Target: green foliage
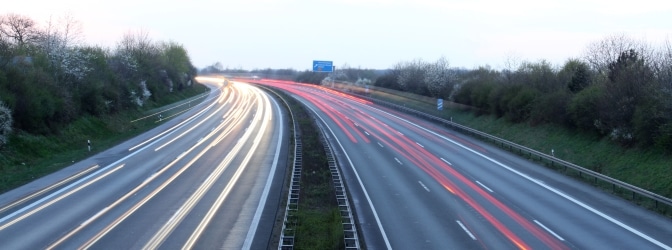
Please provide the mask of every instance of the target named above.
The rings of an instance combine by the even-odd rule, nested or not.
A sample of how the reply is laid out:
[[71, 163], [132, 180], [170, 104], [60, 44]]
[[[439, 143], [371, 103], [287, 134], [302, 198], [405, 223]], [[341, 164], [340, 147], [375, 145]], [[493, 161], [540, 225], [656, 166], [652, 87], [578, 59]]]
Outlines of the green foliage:
[[153, 43], [143, 34], [128, 34], [115, 51], [96, 46], [67, 46], [63, 43], [52, 46], [42, 46], [47, 42], [39, 39], [60, 39], [48, 37], [38, 37], [33, 40], [26, 40], [22, 46], [16, 46], [6, 42], [1, 43], [2, 55], [21, 55], [11, 62], [2, 62], [0, 69], [0, 100], [4, 101], [13, 111], [15, 121], [14, 126], [17, 130], [44, 135], [58, 132], [64, 126], [84, 115], [102, 116], [136, 108], [141, 105], [153, 105], [163, 101], [171, 92], [185, 90], [196, 73], [183, 46], [174, 42], [162, 43]]
[[512, 94], [516, 93], [511, 100], [507, 102], [507, 112], [505, 117], [509, 120], [513, 122], [521, 122], [526, 120], [529, 118], [533, 103], [539, 91], [529, 87], [521, 87], [516, 91], [508, 91]]
[[650, 98], [654, 98], [655, 89], [653, 80], [653, 72], [635, 50], [629, 50], [621, 53], [617, 60], [609, 64], [609, 69], [608, 78], [605, 84], [605, 94], [601, 106], [600, 114], [602, 125], [602, 130], [612, 138], [626, 145], [632, 145], [636, 140], [633, 120], [637, 106], [644, 105], [650, 107], [654, 107], [654, 105], [646, 105]]
[[320, 84], [323, 79], [327, 77], [329, 73], [321, 72], [315, 72], [307, 70], [298, 74], [295, 80], [297, 82], [307, 83], [316, 84]]
[[575, 127], [583, 131], [590, 131], [597, 132], [596, 122], [599, 122], [599, 104], [603, 94], [603, 88], [598, 85], [593, 85], [585, 89], [584, 89], [572, 98], [567, 109], [570, 120]]
[[566, 62], [564, 66], [558, 74], [559, 74], [560, 81], [566, 83], [568, 90], [573, 93], [577, 93], [586, 88], [591, 82], [592, 76], [588, 64], [579, 60], [575, 59], [571, 59]]
[[[10, 137], [9, 144], [5, 147], [0, 147], [0, 193], [24, 184], [42, 176], [58, 170], [63, 167], [90, 156], [99, 151], [112, 146], [155, 127], [155, 121], [130, 123], [130, 121], [146, 115], [134, 109], [121, 111], [113, 115], [94, 116], [90, 115], [83, 115], [63, 126], [54, 134], [41, 135], [19, 130], [13, 132]], [[167, 99], [173, 102], [203, 93], [206, 88], [201, 85], [197, 88], [190, 88], [182, 92], [172, 93]], [[86, 150], [86, 142], [89, 138], [93, 143], [92, 153]], [[177, 108], [170, 111], [175, 113], [185, 111], [181, 108]]]
[[401, 90], [398, 85], [397, 82], [397, 77], [394, 72], [390, 70], [391, 71], [389, 71], [383, 75], [377, 78], [374, 83], [374, 86], [377, 86], [385, 88], [397, 90]]
[[543, 94], [537, 97], [532, 105], [530, 116], [530, 120], [533, 124], [546, 123], [550, 123], [562, 125], [569, 125], [569, 119], [567, 107], [571, 97], [567, 91], [559, 90], [559, 91]]

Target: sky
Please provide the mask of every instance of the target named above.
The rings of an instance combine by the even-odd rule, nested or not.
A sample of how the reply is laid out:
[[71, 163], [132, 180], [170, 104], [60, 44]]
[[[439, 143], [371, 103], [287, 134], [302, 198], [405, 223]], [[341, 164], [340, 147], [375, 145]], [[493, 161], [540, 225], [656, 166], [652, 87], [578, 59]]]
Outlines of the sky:
[[588, 45], [612, 35], [624, 35], [653, 44], [661, 43], [667, 39], [672, 40], [672, 0], [641, 0], [633, 1], [611, 0], [394, 0], [193, 0], [126, 0], [104, 1], [76, 0], [23, 0], [3, 2], [0, 14], [14, 13], [28, 16], [43, 25], [50, 19], [55, 20], [68, 15], [81, 23], [84, 43], [112, 48], [127, 33], [147, 32], [153, 41], [172, 41], [182, 44], [188, 51], [194, 65], [201, 68], [220, 62], [224, 67], [248, 69], [278, 68], [311, 69], [313, 60], [333, 61], [334, 65], [378, 69], [390, 68], [400, 62], [418, 59], [431, 62], [441, 57], [448, 59], [451, 67], [474, 68], [486, 65], [500, 69], [509, 61], [533, 61], [546, 60], [558, 66], [570, 58], [582, 58]]

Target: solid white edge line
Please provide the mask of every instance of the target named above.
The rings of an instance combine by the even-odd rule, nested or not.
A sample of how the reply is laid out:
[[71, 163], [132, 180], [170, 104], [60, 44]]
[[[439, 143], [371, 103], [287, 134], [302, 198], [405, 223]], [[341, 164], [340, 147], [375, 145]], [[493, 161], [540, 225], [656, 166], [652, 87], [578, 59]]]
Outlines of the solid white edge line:
[[326, 122], [313, 108], [308, 105], [302, 100], [301, 101], [305, 107], [308, 107], [313, 113], [317, 115], [333, 136], [333, 137], [339, 145], [351, 168], [352, 169], [363, 192], [376, 221], [378, 227], [380, 231], [387, 248], [388, 249], [392, 249], [388, 238], [383, 227], [380, 219], [377, 212], [363, 183], [354, 165], [342, 144], [331, 128]]
[[560, 196], [607, 220], [656, 245], [664, 249], [672, 250], [672, 247], [668, 246], [633, 228], [589, 206], [584, 203], [573, 198], [561, 192], [560, 191], [526, 175], [496, 160], [482, 154], [455, 141], [407, 120], [374, 107], [367, 106], [378, 111], [389, 115], [414, 126], [445, 140], [458, 146], [506, 169]]
[[281, 147], [283, 134], [284, 129], [283, 120], [280, 108], [276, 100], [272, 98], [271, 99], [275, 105], [278, 112], [279, 121], [280, 127], [280, 134], [276, 148], [276, 152], [275, 157], [273, 161], [270, 173], [267, 179], [266, 185], [264, 189], [261, 197], [260, 202], [254, 215], [250, 229], [249, 229], [245, 240], [242, 249], [250, 249], [256, 233], [260, 220], [270, 189], [274, 175], [278, 162], [280, 153], [279, 152]]
[[394, 158], [397, 163], [401, 165], [403, 165], [401, 161], [397, 158], [396, 157]]
[[536, 220], [533, 220], [534, 222], [545, 230], [552, 234], [555, 237], [562, 241], [565, 241], [565, 239], [561, 237], [553, 231], [548, 228], [540, 222]]
[[462, 222], [458, 220], [456, 220], [457, 224], [474, 240], [476, 240], [476, 237], [470, 232], [471, 231], [467, 229], [466, 226], [464, 226]]

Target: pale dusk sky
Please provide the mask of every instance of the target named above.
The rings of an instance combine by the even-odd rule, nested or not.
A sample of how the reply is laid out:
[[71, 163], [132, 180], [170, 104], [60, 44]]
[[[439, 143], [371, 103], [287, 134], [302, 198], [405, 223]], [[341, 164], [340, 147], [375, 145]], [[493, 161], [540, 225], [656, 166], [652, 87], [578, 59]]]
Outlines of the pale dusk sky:
[[327, 0], [229, 0], [211, 1], [141, 0], [91, 1], [69, 0], [52, 1], [42, 0], [23, 0], [4, 2], [0, 14], [14, 13], [28, 16], [44, 26], [50, 17], [55, 20], [68, 14], [81, 23], [84, 42], [112, 48], [128, 32], [146, 31], [154, 41], [174, 41], [185, 46], [195, 66], [201, 68], [220, 61], [225, 67], [250, 69], [261, 68], [293, 68], [299, 70], [311, 69], [312, 60], [332, 60], [335, 65], [379, 69], [389, 68], [398, 62], [419, 59], [432, 62], [444, 55], [452, 67], [472, 68], [483, 65], [502, 67], [507, 59], [534, 61], [545, 59], [558, 66], [569, 58], [581, 57], [589, 44], [611, 35], [623, 34], [655, 45], [672, 38], [672, 1], [656, 0], [621, 1], [590, 0], [546, 1], [518, 0], [505, 1], [487, 0]]

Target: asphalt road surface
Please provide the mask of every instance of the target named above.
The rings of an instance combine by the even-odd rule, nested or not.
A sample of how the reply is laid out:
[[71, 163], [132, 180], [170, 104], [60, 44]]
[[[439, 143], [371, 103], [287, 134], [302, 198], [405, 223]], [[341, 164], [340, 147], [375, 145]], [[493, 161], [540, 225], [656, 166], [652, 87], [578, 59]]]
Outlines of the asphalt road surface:
[[670, 219], [641, 208], [619, 198], [520, 157], [433, 123], [373, 104], [368, 101], [318, 86], [275, 81], [257, 81], [256, 83], [283, 89], [307, 105], [327, 127], [329, 139], [337, 150], [336, 154], [349, 190], [363, 237], [368, 249], [616, 249], [672, 249], [672, 223]]
[[286, 125], [288, 121], [277, 102], [266, 93], [249, 84], [235, 83], [225, 86], [220, 82], [206, 81], [212, 92], [205, 101], [184, 114], [164, 121], [155, 129], [51, 175], [44, 177], [24, 186], [0, 195], [0, 249], [69, 249], [82, 248], [99, 249], [182, 248], [205, 249], [266, 249], [269, 245], [286, 166], [288, 131]]

